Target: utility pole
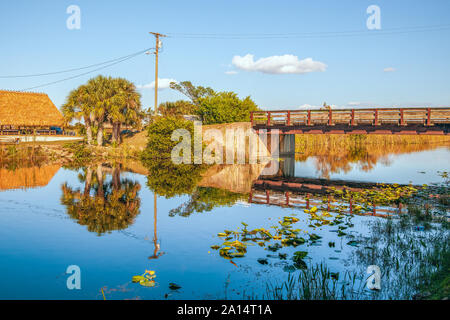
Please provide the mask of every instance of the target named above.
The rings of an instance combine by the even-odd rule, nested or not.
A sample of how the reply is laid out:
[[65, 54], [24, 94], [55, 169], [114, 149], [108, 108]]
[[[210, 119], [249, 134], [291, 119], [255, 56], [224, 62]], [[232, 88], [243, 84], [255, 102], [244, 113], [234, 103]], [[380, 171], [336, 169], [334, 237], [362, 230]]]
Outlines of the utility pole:
[[158, 103], [158, 60], [159, 50], [161, 46], [161, 42], [160, 37], [166, 37], [166, 35], [154, 32], [151, 32], [149, 33], [154, 35], [156, 40], [155, 53], [155, 117], [157, 113]]

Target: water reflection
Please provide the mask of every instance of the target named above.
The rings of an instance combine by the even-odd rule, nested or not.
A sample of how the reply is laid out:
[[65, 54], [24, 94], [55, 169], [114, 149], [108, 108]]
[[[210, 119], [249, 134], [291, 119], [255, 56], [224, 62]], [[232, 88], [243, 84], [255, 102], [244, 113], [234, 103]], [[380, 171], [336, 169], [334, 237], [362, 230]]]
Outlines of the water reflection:
[[[88, 167], [84, 168], [78, 177], [79, 181], [84, 183], [84, 188], [72, 188], [65, 182], [61, 187], [62, 193], [61, 202], [66, 208], [67, 214], [79, 224], [86, 226], [90, 232], [95, 232], [99, 235], [115, 230], [121, 230], [125, 229], [133, 223], [135, 218], [140, 212], [140, 203], [139, 192], [141, 185], [137, 182], [125, 178], [121, 178], [119, 165], [111, 168], [99, 164], [95, 167]], [[111, 176], [111, 180], [107, 180], [107, 176]]]
[[15, 164], [10, 163], [0, 168], [0, 191], [18, 189], [25, 189], [41, 187], [45, 187], [52, 179], [61, 167], [59, 164], [41, 165], [39, 166], [31, 164], [28, 166], [24, 166], [20, 167]]
[[295, 160], [298, 162], [305, 162], [310, 159], [314, 159], [314, 164], [318, 177], [329, 179], [332, 174], [344, 174], [349, 173], [356, 168], [364, 172], [370, 172], [380, 165], [389, 166], [394, 162], [393, 156], [403, 155], [418, 152], [432, 150], [442, 147], [449, 147], [449, 143], [442, 143], [440, 144], [392, 144], [370, 145], [358, 144], [336, 147], [332, 145], [313, 144], [306, 146], [298, 145]]

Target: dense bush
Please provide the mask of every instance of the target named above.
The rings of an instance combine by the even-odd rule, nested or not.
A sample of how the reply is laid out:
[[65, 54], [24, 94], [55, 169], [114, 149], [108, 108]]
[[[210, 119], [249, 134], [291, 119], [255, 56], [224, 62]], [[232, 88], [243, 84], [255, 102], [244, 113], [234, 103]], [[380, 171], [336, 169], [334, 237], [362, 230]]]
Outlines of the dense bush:
[[186, 129], [191, 133], [191, 137], [193, 140], [193, 123], [179, 118], [169, 117], [167, 118], [161, 118], [151, 123], [148, 127], [148, 137], [147, 146], [142, 154], [142, 158], [144, 161], [150, 159], [170, 159], [172, 150], [179, 142], [171, 140], [172, 133], [177, 129]]

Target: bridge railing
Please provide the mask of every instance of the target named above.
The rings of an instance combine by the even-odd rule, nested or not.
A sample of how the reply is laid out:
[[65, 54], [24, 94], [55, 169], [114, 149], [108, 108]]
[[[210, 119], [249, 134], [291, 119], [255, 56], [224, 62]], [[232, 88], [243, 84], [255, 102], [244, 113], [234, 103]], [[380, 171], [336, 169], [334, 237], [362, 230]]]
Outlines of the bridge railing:
[[446, 124], [450, 123], [450, 108], [378, 108], [374, 109], [347, 109], [325, 110], [298, 110], [256, 111], [251, 113], [251, 118], [252, 126], [303, 126], [326, 125], [330, 126], [344, 124], [352, 126], [363, 125], [369, 125], [378, 126], [388, 124], [395, 124], [401, 126], [416, 124], [427, 126], [432, 126], [436, 124]]

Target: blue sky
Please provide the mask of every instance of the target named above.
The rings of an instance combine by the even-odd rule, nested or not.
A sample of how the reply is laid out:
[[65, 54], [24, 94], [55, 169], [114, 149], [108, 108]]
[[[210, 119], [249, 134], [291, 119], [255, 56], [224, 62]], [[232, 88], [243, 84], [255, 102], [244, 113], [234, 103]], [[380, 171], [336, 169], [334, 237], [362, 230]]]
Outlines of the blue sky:
[[[341, 107], [352, 105], [368, 106], [415, 105], [450, 106], [450, 43], [450, 28], [425, 32], [407, 32], [388, 34], [389, 29], [422, 26], [450, 25], [450, 2], [446, 0], [424, 1], [407, 0], [275, 1], [234, 0], [164, 1], [43, 0], [39, 1], [0, 2], [0, 75], [16, 75], [49, 72], [84, 66], [120, 57], [154, 46], [154, 38], [147, 32], [207, 34], [267, 34], [314, 33], [311, 37], [257, 39], [220, 39], [172, 37], [163, 39], [164, 47], [160, 57], [160, 78], [175, 79], [179, 81], [189, 80], [198, 85], [210, 86], [217, 90], [236, 91], [242, 98], [249, 95], [262, 109], [279, 109], [296, 108], [306, 105], [320, 105], [324, 102]], [[150, 84], [154, 79], [154, 55], [142, 55], [93, 74], [34, 90], [47, 93], [59, 108], [71, 90], [97, 74], [125, 77], [138, 85]], [[248, 53], [254, 55], [254, 60], [276, 56], [291, 55], [301, 60], [308, 58], [327, 66], [322, 71], [282, 74], [243, 70], [231, 62], [235, 56], [245, 57]], [[34, 78], [0, 79], [0, 89], [19, 90], [79, 74], [84, 71]], [[369, 34], [379, 32], [367, 30], [366, 21], [369, 16], [365, 10], [371, 5], [378, 5], [381, 10], [381, 35]], [[68, 30], [66, 8], [71, 5], [78, 5], [81, 10], [81, 30]], [[159, 102], [184, 98], [169, 88], [159, 92]], [[144, 107], [153, 107], [153, 89], [141, 89]], [[362, 31], [359, 36], [320, 36], [320, 32], [338, 32], [342, 31]], [[385, 68], [394, 68], [393, 72], [385, 72]]]

